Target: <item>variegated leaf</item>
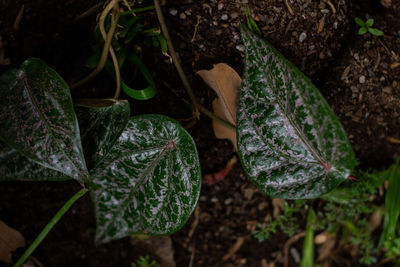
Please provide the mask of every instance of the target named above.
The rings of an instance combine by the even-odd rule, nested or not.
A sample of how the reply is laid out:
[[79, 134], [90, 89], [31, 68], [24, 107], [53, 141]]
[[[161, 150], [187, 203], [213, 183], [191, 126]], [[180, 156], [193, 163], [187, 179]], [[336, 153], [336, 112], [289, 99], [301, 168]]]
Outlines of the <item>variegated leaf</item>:
[[63, 181], [73, 178], [60, 172], [42, 166], [30, 160], [21, 154], [17, 151], [5, 145], [0, 142], [0, 181], [42, 181]]
[[81, 131], [81, 136], [83, 148], [87, 164], [90, 169], [96, 165], [110, 150], [119, 137], [126, 126], [130, 117], [130, 109], [129, 104], [126, 100], [116, 101], [112, 101], [110, 100], [108, 105], [104, 106], [76, 106], [76, 111]]
[[88, 173], [83, 155], [78, 124], [73, 107], [68, 85], [57, 73], [38, 58], [32, 58], [27, 60], [21, 65], [21, 69], [12, 69], [0, 76], [0, 139], [28, 158], [48, 168], [59, 171], [82, 182], [87, 177]]
[[300, 198], [313, 198], [330, 191], [346, 179], [356, 164], [354, 154], [343, 129], [339, 121], [327, 103], [318, 90], [307, 77], [268, 43], [243, 26], [241, 32], [246, 51], [244, 76], [240, 94], [237, 121], [238, 148], [243, 167], [253, 182], [265, 193], [274, 197], [295, 199]]
[[201, 183], [201, 177], [199, 161], [195, 144], [191, 136], [175, 121], [167, 117], [159, 115], [145, 115], [132, 118], [111, 151], [92, 172], [93, 183], [90, 191], [95, 207], [97, 225], [96, 236], [96, 242], [101, 243], [138, 233], [143, 233], [151, 235], [161, 235], [173, 233], [183, 226], [195, 208], [199, 195]]

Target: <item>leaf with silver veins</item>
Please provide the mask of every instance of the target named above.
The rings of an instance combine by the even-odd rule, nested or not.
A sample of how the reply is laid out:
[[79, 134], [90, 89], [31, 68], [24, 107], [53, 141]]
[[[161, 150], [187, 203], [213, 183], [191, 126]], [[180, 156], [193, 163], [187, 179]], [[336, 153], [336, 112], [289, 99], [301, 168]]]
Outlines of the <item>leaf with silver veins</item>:
[[78, 124], [74, 110], [68, 85], [57, 73], [38, 58], [31, 58], [23, 62], [20, 69], [12, 69], [0, 76], [0, 139], [26, 157], [43, 166], [63, 173], [81, 182], [87, 178], [88, 173], [82, 150]]
[[96, 243], [103, 243], [135, 234], [142, 233], [150, 235], [163, 235], [170, 234], [181, 228], [195, 208], [199, 195], [201, 183], [201, 174], [198, 156], [195, 144], [191, 136], [175, 121], [167, 117], [159, 115], [144, 115], [132, 118], [116, 143], [109, 153], [96, 167], [92, 172], [93, 183], [90, 188], [91, 197], [94, 203], [97, 223], [96, 238]]
[[0, 182], [5, 181], [63, 181], [68, 180], [73, 178], [59, 172], [42, 166], [30, 160], [21, 154], [17, 151], [0, 142]]
[[120, 100], [108, 106], [99, 107], [77, 106], [75, 109], [77, 115], [80, 128], [83, 148], [88, 168], [90, 169], [96, 165], [111, 149], [114, 144], [118, 139], [128, 122], [130, 117], [130, 110], [129, 103], [125, 100]]
[[319, 91], [305, 75], [279, 53], [273, 46], [242, 26], [241, 34], [246, 50], [244, 75], [239, 100], [237, 116], [237, 132], [239, 155], [244, 168], [250, 178], [263, 192], [274, 197], [293, 199], [317, 197], [333, 189], [346, 179], [356, 165], [355, 157], [344, 130], [339, 121]]

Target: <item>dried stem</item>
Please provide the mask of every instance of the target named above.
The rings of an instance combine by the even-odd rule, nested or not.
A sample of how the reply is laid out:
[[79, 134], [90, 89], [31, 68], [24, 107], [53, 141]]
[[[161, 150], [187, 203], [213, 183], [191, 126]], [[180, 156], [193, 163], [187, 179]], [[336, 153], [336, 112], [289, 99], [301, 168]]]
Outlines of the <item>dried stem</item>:
[[[98, 64], [94, 70], [87, 76], [81, 80], [71, 86], [71, 89], [78, 87], [86, 83], [94, 78], [103, 68], [106, 62], [109, 49], [110, 49], [112, 39], [117, 25], [116, 20], [111, 24], [111, 26], [109, 32], [107, 33], [105, 42], [100, 60]], [[115, 7], [119, 0], [112, 0], [106, 7], [103, 11], [100, 17], [99, 24], [99, 25], [103, 24], [104, 26], [104, 21], [109, 12]]]
[[154, 0], [154, 4], [159, 22], [160, 23], [163, 34], [167, 42], [168, 48], [178, 73], [188, 94], [190, 98], [192, 103], [193, 113], [196, 118], [199, 119], [200, 115], [198, 109], [198, 103], [196, 98], [190, 85], [186, 76], [178, 59], [172, 42], [162, 13], [161, 8], [159, 1], [160, 0]]

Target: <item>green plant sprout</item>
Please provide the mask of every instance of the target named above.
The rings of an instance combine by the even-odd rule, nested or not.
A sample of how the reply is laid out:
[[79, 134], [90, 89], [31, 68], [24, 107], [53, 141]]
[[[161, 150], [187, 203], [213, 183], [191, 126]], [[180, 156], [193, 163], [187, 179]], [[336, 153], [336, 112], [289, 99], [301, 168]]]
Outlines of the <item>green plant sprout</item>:
[[294, 236], [298, 231], [300, 227], [297, 222], [296, 216], [304, 207], [307, 201], [305, 200], [297, 200], [290, 202], [284, 200], [282, 212], [276, 219], [273, 219], [264, 224], [257, 224], [256, 230], [253, 231], [253, 236], [260, 242], [267, 240], [271, 234], [276, 233], [278, 229], [279, 229], [290, 237]]
[[131, 264], [131, 267], [158, 267], [159, 265], [153, 260], [151, 260], [149, 256], [144, 256], [146, 257], [140, 256], [135, 262]]
[[251, 31], [256, 33], [260, 35], [261, 35], [261, 31], [257, 25], [255, 21], [251, 15], [251, 11], [249, 7], [250, 6], [247, 6], [245, 12], [246, 19], [247, 25], [247, 26]]
[[359, 35], [363, 35], [367, 33], [368, 32], [373, 35], [376, 36], [380, 36], [384, 35], [383, 31], [380, 30], [372, 27], [374, 23], [374, 19], [371, 18], [364, 22], [361, 18], [356, 17], [354, 20], [360, 27], [359, 31], [358, 32]]

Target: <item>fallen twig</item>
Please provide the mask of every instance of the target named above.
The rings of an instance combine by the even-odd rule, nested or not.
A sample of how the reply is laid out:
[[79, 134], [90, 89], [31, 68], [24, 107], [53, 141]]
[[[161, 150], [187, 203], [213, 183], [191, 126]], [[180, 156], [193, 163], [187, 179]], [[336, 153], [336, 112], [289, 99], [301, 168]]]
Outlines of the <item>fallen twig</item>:
[[222, 260], [222, 262], [224, 262], [231, 258], [241, 247], [243, 244], [245, 240], [245, 237], [238, 237], [238, 238], [235, 243], [223, 257]]
[[289, 261], [289, 252], [290, 246], [299, 240], [299, 239], [304, 237], [305, 236], [305, 232], [301, 232], [288, 239], [286, 242], [284, 246], [284, 267], [288, 267]]
[[105, 1], [101, 1], [101, 2], [93, 6], [86, 11], [84, 12], [80, 15], [76, 17], [73, 21], [73, 23], [76, 23], [80, 21], [94, 13], [103, 6]]
[[288, 0], [285, 0], [285, 4], [288, 10], [291, 15], [294, 15], [294, 12], [289, 4]]

